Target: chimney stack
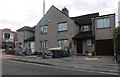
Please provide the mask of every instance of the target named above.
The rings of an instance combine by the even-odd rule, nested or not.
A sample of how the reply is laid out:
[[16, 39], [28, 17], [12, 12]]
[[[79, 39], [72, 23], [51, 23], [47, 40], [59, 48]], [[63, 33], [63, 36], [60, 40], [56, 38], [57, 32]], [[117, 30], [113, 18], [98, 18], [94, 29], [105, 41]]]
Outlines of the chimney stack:
[[62, 14], [63, 13], [68, 16], [69, 16], [69, 10], [68, 12], [67, 8], [64, 7], [62, 10]]

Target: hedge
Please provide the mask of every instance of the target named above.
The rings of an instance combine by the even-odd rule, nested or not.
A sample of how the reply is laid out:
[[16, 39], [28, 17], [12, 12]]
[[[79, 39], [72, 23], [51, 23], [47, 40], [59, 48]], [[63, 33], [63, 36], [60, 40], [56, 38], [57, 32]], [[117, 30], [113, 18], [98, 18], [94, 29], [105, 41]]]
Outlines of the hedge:
[[115, 37], [115, 50], [117, 54], [120, 54], [120, 33], [117, 33]]
[[116, 54], [120, 54], [120, 27], [118, 27], [118, 28], [114, 30], [114, 38], [115, 50]]

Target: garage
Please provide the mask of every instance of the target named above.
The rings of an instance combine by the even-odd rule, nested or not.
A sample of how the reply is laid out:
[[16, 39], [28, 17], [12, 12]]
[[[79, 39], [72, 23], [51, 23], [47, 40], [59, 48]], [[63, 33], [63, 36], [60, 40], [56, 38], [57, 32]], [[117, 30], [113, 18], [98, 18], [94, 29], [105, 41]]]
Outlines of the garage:
[[111, 39], [107, 40], [96, 40], [96, 55], [113, 55], [114, 53], [114, 51], [113, 40]]

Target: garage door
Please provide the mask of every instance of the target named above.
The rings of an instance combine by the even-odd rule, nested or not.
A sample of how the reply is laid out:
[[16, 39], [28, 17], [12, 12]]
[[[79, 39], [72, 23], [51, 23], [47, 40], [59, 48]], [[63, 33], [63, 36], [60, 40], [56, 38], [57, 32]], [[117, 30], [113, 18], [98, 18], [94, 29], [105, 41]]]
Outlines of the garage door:
[[113, 55], [114, 53], [113, 40], [97, 40], [96, 43], [96, 54], [99, 55]]

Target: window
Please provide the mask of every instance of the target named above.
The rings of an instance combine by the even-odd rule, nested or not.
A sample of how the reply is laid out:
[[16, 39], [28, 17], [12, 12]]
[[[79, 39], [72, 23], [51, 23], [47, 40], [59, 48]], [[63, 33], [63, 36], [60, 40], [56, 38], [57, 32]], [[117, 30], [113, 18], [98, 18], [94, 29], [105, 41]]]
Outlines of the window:
[[86, 26], [81, 26], [81, 32], [91, 31], [90, 30], [90, 26], [88, 25], [84, 25]]
[[58, 26], [58, 31], [66, 31], [67, 29], [67, 22], [63, 22], [65, 23], [59, 23]]
[[58, 40], [58, 47], [63, 47], [61, 48], [65, 47], [65, 44], [69, 42], [68, 41], [67, 39], [65, 40]]
[[10, 38], [10, 33], [3, 33], [3, 38]]
[[46, 40], [42, 41], [40, 41], [40, 48], [48, 48], [48, 41]]
[[43, 26], [40, 27], [40, 32], [43, 33], [47, 33], [48, 31], [48, 26], [44, 26], [44, 29]]
[[105, 28], [110, 27], [109, 22], [109, 18], [105, 18], [101, 19], [98, 19], [97, 22], [97, 28]]
[[87, 46], [91, 46], [92, 45], [92, 41], [93, 40], [89, 39], [87, 41]]
[[10, 38], [13, 39], [14, 39], [14, 34], [12, 33], [10, 33]]

